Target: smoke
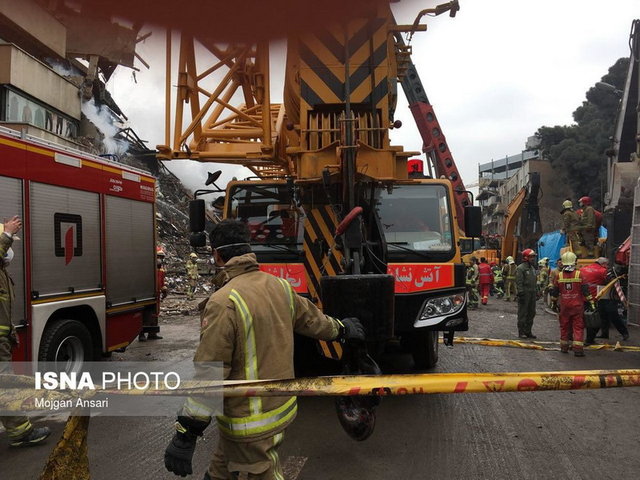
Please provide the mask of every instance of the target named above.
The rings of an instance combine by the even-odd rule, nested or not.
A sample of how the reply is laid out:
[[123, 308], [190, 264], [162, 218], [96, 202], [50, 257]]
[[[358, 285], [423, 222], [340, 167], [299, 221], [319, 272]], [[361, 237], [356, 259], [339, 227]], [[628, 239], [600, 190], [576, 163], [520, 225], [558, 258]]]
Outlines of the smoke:
[[119, 156], [125, 154], [130, 146], [125, 140], [115, 138], [121, 129], [114, 124], [114, 117], [108, 108], [103, 106], [97, 106], [93, 98], [82, 103], [82, 112], [86, 117], [104, 136], [103, 142], [105, 149], [104, 153], [113, 154]]
[[[193, 192], [199, 189], [213, 189], [213, 186], [205, 186], [205, 182], [207, 178], [207, 172], [213, 172], [217, 170], [222, 170], [222, 174], [220, 178], [216, 183], [220, 188], [224, 189], [229, 181], [234, 177], [238, 179], [243, 179], [252, 175], [252, 172], [244, 167], [219, 164], [215, 163], [206, 163], [189, 160], [172, 160], [163, 162], [163, 163], [181, 182], [185, 187]], [[207, 194], [201, 197], [206, 200], [208, 204], [222, 193], [215, 194]]]
[[81, 73], [76, 70], [72, 67], [68, 66], [66, 63], [54, 58], [47, 57], [43, 60], [50, 66], [50, 68], [58, 74], [65, 77], [70, 76], [81, 76]]

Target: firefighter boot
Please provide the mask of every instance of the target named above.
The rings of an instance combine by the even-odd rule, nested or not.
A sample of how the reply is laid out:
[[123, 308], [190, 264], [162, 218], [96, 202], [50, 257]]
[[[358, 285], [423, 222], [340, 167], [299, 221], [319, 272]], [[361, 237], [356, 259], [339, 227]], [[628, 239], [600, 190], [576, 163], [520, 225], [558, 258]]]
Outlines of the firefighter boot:
[[585, 354], [582, 348], [578, 348], [574, 346], [574, 355], [577, 357], [584, 357], [585, 355]]
[[20, 447], [37, 445], [43, 441], [49, 436], [51, 432], [48, 427], [34, 427], [26, 434], [21, 437], [16, 438], [9, 441], [9, 447]]
[[147, 335], [147, 339], [150, 340], [158, 340], [164, 338], [156, 333], [150, 333]]

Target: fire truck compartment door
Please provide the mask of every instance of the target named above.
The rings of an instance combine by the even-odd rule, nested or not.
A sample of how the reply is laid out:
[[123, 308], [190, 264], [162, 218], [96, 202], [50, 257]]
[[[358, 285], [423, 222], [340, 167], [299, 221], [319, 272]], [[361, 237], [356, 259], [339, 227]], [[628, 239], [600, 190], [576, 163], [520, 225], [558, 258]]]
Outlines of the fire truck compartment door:
[[107, 302], [111, 305], [117, 305], [155, 298], [155, 241], [153, 204], [114, 196], [106, 196], [106, 232]]
[[32, 259], [32, 290], [41, 296], [75, 293], [100, 289], [102, 284], [100, 221], [100, 206], [98, 194], [74, 189], [38, 183], [30, 183], [30, 216]]

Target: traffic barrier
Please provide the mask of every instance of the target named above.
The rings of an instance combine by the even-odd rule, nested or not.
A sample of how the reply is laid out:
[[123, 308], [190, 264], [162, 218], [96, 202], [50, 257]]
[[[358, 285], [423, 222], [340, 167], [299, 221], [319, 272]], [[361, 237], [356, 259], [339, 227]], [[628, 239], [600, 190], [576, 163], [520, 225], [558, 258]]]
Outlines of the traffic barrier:
[[[185, 386], [176, 390], [103, 390], [102, 393], [132, 395], [223, 395], [227, 397], [283, 396], [393, 396], [437, 394], [484, 393], [561, 390], [576, 390], [633, 387], [640, 387], [640, 369], [630, 370], [602, 370], [580, 371], [534, 372], [417, 374], [413, 375], [347, 376], [322, 377], [278, 380], [219, 382], [188, 381]], [[86, 480], [90, 479], [87, 451], [87, 437], [89, 417], [79, 416], [77, 411], [68, 420], [62, 437], [50, 455], [39, 480], [73, 479]], [[27, 381], [25, 377], [17, 377], [14, 388], [9, 387], [0, 391], [0, 404], [7, 399], [6, 394], [29, 399], [34, 393], [33, 388], [25, 388]], [[0, 380], [7, 375], [0, 375]]]

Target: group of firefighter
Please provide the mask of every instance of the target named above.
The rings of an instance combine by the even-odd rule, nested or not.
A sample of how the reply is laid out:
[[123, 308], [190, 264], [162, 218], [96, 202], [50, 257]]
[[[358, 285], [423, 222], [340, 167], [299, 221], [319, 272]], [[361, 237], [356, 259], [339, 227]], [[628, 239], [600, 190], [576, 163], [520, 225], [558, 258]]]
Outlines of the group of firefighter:
[[567, 244], [571, 247], [571, 251], [575, 252], [580, 258], [593, 258], [599, 254], [598, 249], [598, 232], [602, 223], [602, 214], [593, 208], [591, 197], [584, 196], [579, 199], [579, 211], [574, 211], [572, 201], [568, 199], [563, 202], [561, 212], [563, 223], [563, 232], [567, 237]]
[[594, 262], [577, 269], [578, 254], [585, 258], [593, 258], [598, 252], [598, 237], [596, 233], [600, 226], [601, 215], [592, 208], [590, 197], [583, 197], [578, 201], [582, 211], [574, 212], [572, 202], [566, 199], [562, 206], [563, 221], [569, 250], [562, 254], [554, 270], [550, 268], [549, 259], [545, 257], [536, 262], [538, 255], [531, 249], [525, 249], [522, 253], [522, 262], [517, 267], [514, 259], [510, 256], [503, 260], [500, 266], [483, 258], [471, 257], [467, 270], [466, 279], [469, 309], [477, 309], [479, 301], [486, 306], [490, 295], [510, 301], [518, 299], [518, 334], [519, 338], [536, 339], [531, 330], [537, 301], [545, 295], [549, 296], [551, 310], [559, 313], [561, 351], [566, 354], [571, 348], [576, 356], [584, 356], [584, 346], [596, 343], [595, 338], [609, 338], [609, 325], [613, 324], [626, 341], [629, 337], [629, 332], [619, 313], [619, 304], [625, 300], [616, 269], [609, 269], [608, 259], [600, 256]]

